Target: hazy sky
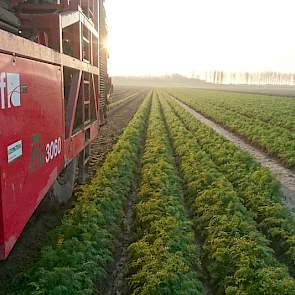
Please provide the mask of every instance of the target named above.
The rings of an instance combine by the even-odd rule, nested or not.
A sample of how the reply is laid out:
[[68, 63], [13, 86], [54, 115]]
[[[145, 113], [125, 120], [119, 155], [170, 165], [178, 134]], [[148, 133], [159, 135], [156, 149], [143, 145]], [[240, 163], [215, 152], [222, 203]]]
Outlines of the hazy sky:
[[295, 72], [295, 0], [123, 0], [106, 0], [106, 5], [108, 17], [110, 57], [110, 71], [112, 75], [157, 75], [175, 73], [190, 75], [194, 71], [199, 71], [215, 69], [229, 71], [263, 71], [267, 70]]

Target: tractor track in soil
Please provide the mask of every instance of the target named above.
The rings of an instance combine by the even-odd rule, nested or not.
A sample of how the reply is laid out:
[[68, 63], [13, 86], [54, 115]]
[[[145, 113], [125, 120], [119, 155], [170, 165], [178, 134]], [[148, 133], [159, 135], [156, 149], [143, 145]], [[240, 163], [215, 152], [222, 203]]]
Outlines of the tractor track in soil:
[[[16, 276], [20, 273], [30, 268], [37, 260], [39, 256], [41, 246], [45, 243], [49, 236], [48, 232], [60, 224], [63, 216], [67, 210], [74, 206], [76, 197], [82, 186], [76, 184], [72, 199], [66, 204], [57, 208], [52, 208], [52, 204], [45, 198], [30, 220], [7, 260], [0, 263], [0, 295], [6, 295], [8, 287]], [[91, 144], [91, 155], [89, 163], [89, 174], [91, 180], [103, 163], [108, 153], [112, 150], [112, 146], [116, 143], [120, 135], [138, 109], [149, 90], [138, 91], [138, 95], [133, 99], [119, 105], [108, 113], [108, 123], [101, 127], [100, 134]]]
[[135, 113], [142, 102], [148, 91], [138, 93], [138, 95], [131, 100], [129, 100], [125, 103], [120, 104], [109, 112], [109, 122], [101, 128], [100, 135], [96, 138], [91, 145], [91, 155], [89, 165], [89, 171], [90, 177], [94, 176], [98, 168], [101, 166], [105, 159], [107, 154], [111, 149], [114, 144]]
[[144, 91], [147, 92], [149, 91], [149, 88], [143, 87], [132, 88], [126, 89], [125, 90], [120, 87], [118, 89], [114, 91], [114, 92], [111, 96], [109, 102], [111, 104], [115, 103], [134, 94], [137, 94]]
[[139, 91], [133, 90], [134, 91], [128, 90], [130, 91], [126, 91], [121, 93], [120, 92], [112, 95], [109, 102], [110, 104], [114, 103], [131, 95], [136, 93], [137, 92]]
[[295, 215], [295, 174], [292, 170], [285, 167], [277, 160], [273, 158], [269, 155], [259, 149], [248, 143], [243, 139], [237, 135], [223, 127], [219, 124], [214, 122], [213, 120], [209, 119], [199, 112], [194, 110], [173, 96], [169, 95], [170, 98], [174, 100], [187, 111], [192, 114], [195, 118], [204, 124], [216, 131], [220, 135], [230, 141], [238, 147], [246, 151], [263, 166], [267, 167], [275, 177], [279, 180], [281, 184], [281, 188], [284, 198], [284, 203], [287, 208]]

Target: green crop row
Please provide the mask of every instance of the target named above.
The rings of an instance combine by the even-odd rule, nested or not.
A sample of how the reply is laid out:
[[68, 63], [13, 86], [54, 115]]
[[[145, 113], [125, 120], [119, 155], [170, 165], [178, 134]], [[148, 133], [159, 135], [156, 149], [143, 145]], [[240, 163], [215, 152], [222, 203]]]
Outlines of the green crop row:
[[219, 91], [193, 90], [187, 90], [186, 94], [193, 94], [193, 97], [202, 98], [206, 98], [207, 102], [216, 106], [234, 111], [249, 117], [258, 119], [273, 126], [277, 126], [294, 131], [295, 131], [295, 102], [293, 98], [282, 97], [252, 94], [238, 93]]
[[218, 168], [227, 178], [233, 185], [236, 191], [246, 207], [254, 213], [254, 218], [257, 223], [258, 227], [272, 242], [272, 246], [289, 267], [293, 275], [295, 275], [295, 222], [291, 215], [282, 203], [282, 196], [279, 189], [279, 185], [267, 168], [263, 168], [250, 157], [246, 152], [242, 151], [221, 136], [217, 134], [210, 128], [201, 123], [174, 101], [169, 100], [169, 103], [173, 110], [182, 121], [187, 129], [192, 132], [193, 136], [200, 146], [210, 157], [218, 167]]
[[245, 207], [231, 184], [210, 158], [197, 143], [192, 133], [187, 130], [182, 122], [175, 114], [165, 99], [161, 98], [164, 115], [173, 144], [175, 152], [179, 159], [180, 170], [184, 180], [187, 201], [189, 202], [196, 232], [202, 236], [203, 242], [203, 259], [217, 294], [291, 294], [295, 294], [295, 281], [290, 275], [287, 268], [276, 260], [273, 249], [269, 247], [270, 242], [259, 231], [251, 213]]
[[64, 217], [61, 225], [56, 228], [49, 243], [42, 248], [39, 261], [32, 270], [18, 278], [15, 282], [16, 286], [13, 294], [47, 295], [70, 295], [79, 294], [83, 295], [94, 294], [95, 284], [106, 277], [106, 267], [113, 259], [114, 242], [121, 228], [126, 200], [134, 182], [139, 161], [140, 146], [142, 145], [150, 106], [150, 98], [146, 98], [139, 110], [126, 129], [90, 185], [86, 187], [76, 203], [74, 208], [68, 211]]
[[175, 161], [161, 113], [158, 99], [154, 95], [144, 153], [139, 194], [135, 208], [136, 220], [135, 225], [136, 241], [129, 246], [129, 283], [132, 294], [173, 294], [178, 295], [203, 294], [202, 284], [198, 278], [199, 260], [197, 248], [194, 243], [194, 236], [190, 224], [186, 220], [183, 203], [183, 195], [181, 187], [181, 181], [178, 175]]
[[[233, 94], [224, 94], [221, 98], [218, 92], [214, 92], [215, 98], [210, 91], [204, 92], [184, 90], [169, 90], [169, 92], [188, 105], [208, 117], [221, 124], [245, 138], [250, 142], [258, 146], [271, 155], [273, 155], [280, 159], [283, 163], [291, 168], [295, 168], [295, 136], [292, 124], [295, 114], [295, 102], [286, 104], [282, 110], [276, 112], [276, 106], [271, 111], [269, 108], [265, 110], [262, 103], [251, 100], [251, 105], [246, 114], [244, 108], [248, 109], [244, 100], [235, 100], [235, 108], [230, 104], [231, 100], [227, 101], [227, 97]], [[285, 118], [284, 121], [289, 122], [287, 125], [289, 129], [281, 127], [274, 119], [270, 121], [270, 117], [278, 118], [276, 117]], [[283, 98], [279, 101], [284, 104]], [[268, 115], [264, 115], [265, 111]], [[251, 111], [253, 107], [255, 110]]]

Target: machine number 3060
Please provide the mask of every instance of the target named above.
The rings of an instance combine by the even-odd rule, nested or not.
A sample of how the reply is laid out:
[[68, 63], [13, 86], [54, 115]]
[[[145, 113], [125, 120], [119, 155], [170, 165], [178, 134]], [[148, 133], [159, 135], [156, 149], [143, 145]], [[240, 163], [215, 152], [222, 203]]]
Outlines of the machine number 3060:
[[61, 139], [60, 137], [52, 141], [46, 145], [46, 156], [45, 160], [47, 164], [48, 163], [56, 157], [61, 153], [62, 145]]

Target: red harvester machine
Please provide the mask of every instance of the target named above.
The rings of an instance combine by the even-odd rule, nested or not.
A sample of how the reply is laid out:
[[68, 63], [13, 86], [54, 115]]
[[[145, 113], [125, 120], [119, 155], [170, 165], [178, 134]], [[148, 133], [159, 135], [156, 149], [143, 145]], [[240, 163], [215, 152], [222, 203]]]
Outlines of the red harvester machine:
[[77, 169], [79, 182], [85, 181], [90, 150], [89, 144], [97, 137], [101, 125], [106, 119], [107, 100], [111, 87], [111, 83], [107, 73], [107, 62], [108, 54], [104, 45], [107, 34], [105, 19], [104, 0], [17, 0], [7, 1], [0, 0], [0, 148], [0, 261], [7, 257], [31, 216], [49, 190], [58, 202], [65, 202], [71, 195]]

